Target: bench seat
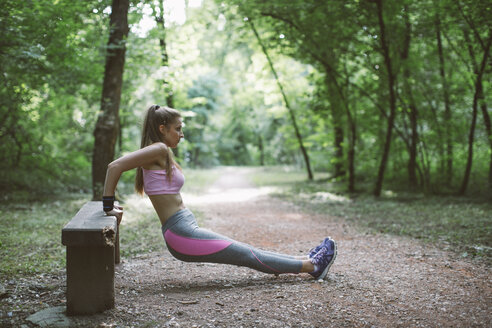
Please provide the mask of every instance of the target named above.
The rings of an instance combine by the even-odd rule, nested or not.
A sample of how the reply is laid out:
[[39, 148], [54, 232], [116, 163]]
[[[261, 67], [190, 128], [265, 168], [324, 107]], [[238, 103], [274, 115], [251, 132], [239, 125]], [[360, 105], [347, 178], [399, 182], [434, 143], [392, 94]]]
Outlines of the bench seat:
[[86, 203], [72, 219], [62, 230], [62, 244], [66, 246], [66, 263], [67, 285], [66, 295], [67, 299], [67, 315], [73, 315], [92, 314], [102, 312], [109, 309], [114, 308], [114, 281], [115, 263], [119, 263], [119, 229], [116, 217], [106, 215], [102, 209], [102, 201], [92, 201]]

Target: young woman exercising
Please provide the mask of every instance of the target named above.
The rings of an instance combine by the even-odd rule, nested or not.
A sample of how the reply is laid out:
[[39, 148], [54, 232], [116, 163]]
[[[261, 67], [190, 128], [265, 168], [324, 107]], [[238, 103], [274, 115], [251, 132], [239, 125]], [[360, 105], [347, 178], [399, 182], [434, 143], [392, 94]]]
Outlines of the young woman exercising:
[[179, 260], [191, 262], [208, 262], [230, 264], [247, 267], [271, 274], [308, 272], [316, 279], [324, 279], [337, 254], [336, 243], [330, 238], [325, 238], [321, 244], [310, 250], [307, 256], [303, 259], [281, 254], [260, 250], [248, 245], [199, 227], [192, 212], [184, 206], [180, 191], [185, 179], [180, 167], [174, 159], [170, 148], [175, 148], [184, 136], [182, 131], [183, 123], [179, 112], [175, 109], [154, 105], [148, 108], [144, 121], [141, 145], [141, 149], [119, 158], [108, 165], [104, 189], [103, 208], [107, 215], [115, 215], [120, 222], [123, 208], [114, 206], [114, 197], [116, 186], [122, 172], [137, 168], [135, 187], [139, 194], [147, 193], [161, 222], [164, 239], [171, 254]]

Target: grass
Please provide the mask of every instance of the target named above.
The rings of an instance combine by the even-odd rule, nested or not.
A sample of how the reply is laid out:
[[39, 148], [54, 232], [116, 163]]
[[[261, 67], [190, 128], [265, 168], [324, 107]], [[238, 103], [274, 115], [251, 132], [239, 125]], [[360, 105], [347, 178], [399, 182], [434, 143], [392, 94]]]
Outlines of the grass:
[[[377, 199], [365, 193], [346, 194], [340, 184], [327, 182], [327, 175], [316, 174], [316, 182], [307, 182], [305, 172], [286, 167], [252, 168], [252, 181], [259, 186], [274, 186], [277, 191], [276, 196], [300, 205], [307, 211], [323, 213], [345, 220], [365, 231], [408, 236], [439, 244], [444, 248], [448, 248], [463, 256], [483, 259], [489, 263], [492, 258], [492, 204], [487, 199], [444, 196], [425, 196], [418, 194], [401, 193], [387, 190]], [[58, 272], [65, 267], [65, 248], [61, 243], [61, 229], [92, 196], [88, 194], [74, 194], [30, 197], [28, 193], [19, 193], [0, 202], [0, 281], [41, 273]], [[130, 192], [122, 196], [125, 212], [121, 227], [121, 256], [127, 258], [163, 249], [163, 240], [158, 219], [147, 197], [140, 197]], [[186, 169], [186, 182], [183, 191], [192, 194], [198, 194], [219, 177], [221, 169], [197, 170]]]
[[[33, 274], [58, 272], [65, 267], [66, 255], [65, 247], [61, 243], [61, 230], [85, 203], [91, 199], [91, 195], [82, 193], [76, 194], [31, 197], [29, 192], [10, 193], [9, 198], [0, 203], [0, 281]], [[139, 196], [133, 193], [133, 187], [131, 182], [123, 182], [119, 187], [121, 200], [125, 208], [123, 220], [120, 226], [120, 250], [122, 258], [127, 258], [163, 249], [164, 244], [159, 221], [148, 198]], [[219, 176], [219, 171], [215, 169], [205, 170], [186, 169], [186, 183], [183, 190], [192, 194], [199, 193]]]
[[199, 169], [183, 169], [186, 177], [185, 183], [181, 192], [193, 194], [198, 194], [202, 193], [205, 189], [220, 177], [221, 173], [221, 168]]
[[65, 250], [61, 243], [61, 229], [88, 199], [88, 195], [70, 194], [61, 196], [43, 197], [34, 200], [25, 198], [11, 200], [6, 204], [0, 204], [0, 277], [11, 277], [17, 275], [24, 275], [42, 272], [50, 272], [58, 270], [65, 265]]
[[449, 196], [426, 195], [385, 190], [380, 198], [376, 198], [366, 193], [349, 194], [343, 191], [344, 187], [338, 183], [330, 183], [322, 176], [316, 175], [317, 180], [310, 182], [306, 181], [305, 172], [291, 171], [279, 168], [258, 169], [252, 179], [257, 185], [266, 186], [275, 186], [281, 188], [276, 196], [295, 203], [308, 210], [341, 218], [355, 225], [363, 231], [407, 236], [438, 244], [443, 248], [451, 250], [463, 257], [480, 258], [490, 263], [492, 257], [492, 203], [485, 197], [476, 197], [472, 198]]

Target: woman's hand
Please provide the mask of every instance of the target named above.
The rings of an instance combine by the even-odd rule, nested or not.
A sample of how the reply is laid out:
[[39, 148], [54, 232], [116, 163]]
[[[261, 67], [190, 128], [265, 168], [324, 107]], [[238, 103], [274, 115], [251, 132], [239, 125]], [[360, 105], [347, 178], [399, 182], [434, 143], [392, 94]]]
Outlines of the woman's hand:
[[110, 211], [105, 213], [109, 216], [115, 216], [117, 219], [117, 224], [119, 225], [122, 219], [123, 213], [123, 207], [122, 207], [118, 205], [114, 205], [113, 209]]

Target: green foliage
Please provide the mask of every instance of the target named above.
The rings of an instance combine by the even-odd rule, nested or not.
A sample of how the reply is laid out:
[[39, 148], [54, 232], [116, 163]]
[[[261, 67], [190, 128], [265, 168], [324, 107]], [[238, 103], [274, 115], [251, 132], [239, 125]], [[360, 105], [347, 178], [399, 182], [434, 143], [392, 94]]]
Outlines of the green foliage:
[[189, 108], [190, 116], [186, 121], [186, 135], [187, 147], [185, 147], [185, 161], [194, 167], [214, 164], [215, 156], [213, 145], [213, 130], [214, 123], [210, 116], [219, 108], [222, 90], [221, 85], [221, 78], [211, 73], [205, 76], [199, 76], [188, 90], [188, 97], [191, 106]]
[[1, 219], [0, 232], [0, 278], [4, 278], [19, 275], [28, 275], [38, 273], [56, 272], [65, 266], [65, 250], [61, 243], [61, 229], [79, 209], [88, 198], [78, 194], [72, 194], [61, 196], [34, 195], [27, 193], [15, 193], [7, 203], [4, 199], [0, 204], [0, 215]]
[[375, 233], [386, 233], [397, 235], [408, 236], [437, 244], [461, 256], [470, 256], [484, 259], [489, 262], [492, 258], [492, 206], [488, 200], [490, 195], [482, 195], [482, 197], [462, 198], [451, 196], [425, 196], [417, 194], [386, 189], [379, 200], [365, 193], [350, 194], [345, 192], [343, 186], [338, 183], [329, 182], [320, 175], [313, 183], [305, 181], [304, 175], [298, 170], [275, 167], [269, 167], [261, 170], [255, 170], [252, 181], [259, 186], [274, 186], [278, 188], [277, 196], [300, 205], [305, 209], [345, 220], [357, 226], [363, 231]]
[[[304, 132], [314, 167], [331, 171], [340, 163], [347, 168], [350, 126], [349, 114], [356, 131], [355, 154], [355, 165], [357, 184], [367, 179], [375, 180], [385, 140], [389, 110], [388, 73], [380, 42], [382, 36], [375, 2], [267, 1], [241, 1], [229, 0], [224, 10], [229, 21], [252, 20], [260, 29], [270, 51], [286, 54], [317, 69], [309, 77], [316, 89], [294, 99], [305, 98], [304, 104], [296, 114], [313, 115], [315, 119], [302, 121], [315, 135]], [[488, 37], [492, 8], [480, 2], [464, 1], [402, 1], [382, 2], [382, 13], [393, 74], [396, 82], [397, 110], [386, 180], [399, 181], [403, 187], [408, 185], [407, 178], [411, 136], [410, 105], [417, 109], [417, 174], [421, 190], [428, 192], [448, 192], [459, 187], [466, 162], [467, 138], [470, 126], [472, 98], [475, 86], [476, 69]], [[491, 152], [491, 146], [483, 142], [488, 139], [484, 113], [483, 122], [479, 116], [474, 145], [474, 171], [486, 182], [490, 159], [485, 159], [482, 154]], [[437, 52], [436, 30], [439, 17], [443, 42], [445, 85], [441, 76], [441, 62]], [[336, 129], [342, 129], [342, 153], [337, 151]], [[443, 93], [449, 94], [451, 117], [447, 119]], [[295, 145], [292, 135], [280, 142], [284, 148]], [[452, 172], [445, 169], [446, 161], [452, 161]], [[491, 188], [484, 182], [479, 189]], [[247, 34], [244, 28], [238, 29], [243, 36]], [[490, 103], [490, 91], [484, 102]], [[272, 139], [272, 143], [279, 144], [279, 139]], [[403, 51], [408, 44], [408, 53]]]
[[[133, 2], [129, 14], [131, 30], [128, 40], [120, 113], [121, 133], [116, 153], [120, 156], [139, 147], [140, 126], [144, 111], [151, 104], [165, 104], [168, 90], [161, 83], [165, 79], [172, 88], [174, 104], [185, 116], [185, 140], [178, 150], [178, 161], [185, 166], [241, 165], [304, 164], [290, 118], [266, 60], [245, 19], [253, 21], [267, 47], [296, 118], [313, 168], [331, 175], [339, 165], [346, 174], [337, 179], [347, 180], [351, 121], [355, 128], [354, 146], [356, 189], [369, 188], [376, 178], [386, 136], [389, 101], [387, 70], [381, 48], [381, 34], [375, 1], [221, 1], [204, 0], [200, 7], [185, 7], [186, 20], [181, 23], [166, 15], [166, 30], [154, 24], [159, 13], [152, 2]], [[5, 0], [0, 18], [0, 67], [3, 80], [0, 86], [0, 152], [4, 155], [0, 167], [0, 192], [4, 197], [15, 190], [43, 191], [47, 189], [89, 190], [94, 124], [99, 110], [110, 1], [19, 1]], [[408, 169], [411, 136], [410, 105], [417, 107], [417, 166], [418, 188], [425, 193], [453, 193], [459, 188], [466, 164], [476, 72], [489, 33], [491, 8], [482, 1], [399, 1], [383, 2], [382, 11], [394, 73], [397, 110], [384, 184], [399, 183], [398, 190], [408, 189]], [[483, 114], [479, 112], [474, 140], [471, 193], [480, 193], [490, 188], [487, 183], [491, 148]], [[490, 102], [490, 71], [487, 67], [483, 80], [485, 109]], [[166, 40], [170, 66], [163, 69], [159, 39], [163, 36]], [[437, 45], [437, 22], [439, 18], [442, 39], [444, 83]], [[124, 190], [131, 190], [133, 174], [123, 176]], [[446, 116], [444, 93], [449, 95], [450, 118]], [[402, 53], [409, 40], [407, 57]], [[453, 171], [446, 171], [450, 161]]]
[[95, 112], [91, 109], [101, 88], [93, 83], [100, 83], [102, 64], [98, 57], [101, 52], [101, 23], [106, 19], [100, 13], [105, 6], [105, 2], [87, 1], [74, 3], [70, 1], [38, 1], [32, 2], [4, 1], [1, 19], [2, 40], [0, 55], [0, 64], [3, 80], [0, 89], [0, 152], [5, 155], [0, 167], [0, 194], [19, 189], [41, 190], [48, 187], [60, 188], [68, 184], [67, 190], [88, 187], [89, 158], [91, 151], [91, 132]]

